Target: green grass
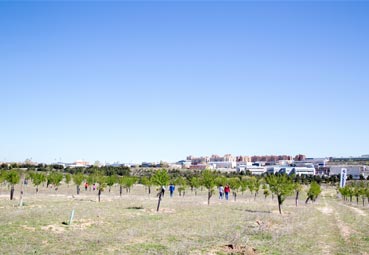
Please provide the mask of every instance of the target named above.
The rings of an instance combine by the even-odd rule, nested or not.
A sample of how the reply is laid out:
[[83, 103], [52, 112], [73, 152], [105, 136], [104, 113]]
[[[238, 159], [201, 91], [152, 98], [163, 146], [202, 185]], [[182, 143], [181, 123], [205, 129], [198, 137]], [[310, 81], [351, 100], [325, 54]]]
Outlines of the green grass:
[[[75, 195], [75, 186], [62, 185], [57, 193], [52, 189], [40, 188], [39, 194], [35, 196], [33, 187], [26, 187], [24, 198], [25, 206], [18, 208], [18, 200], [10, 201], [6, 186], [0, 186], [0, 250], [2, 254], [233, 254], [253, 254], [246, 249], [251, 247], [256, 249], [256, 254], [365, 254], [369, 249], [369, 228], [368, 224], [369, 208], [348, 204], [336, 199], [334, 189], [325, 189], [323, 196], [318, 199], [316, 203], [304, 205], [302, 196], [300, 206], [295, 207], [293, 197], [287, 199], [282, 206], [283, 214], [278, 213], [277, 201], [270, 198], [264, 199], [261, 195], [254, 201], [252, 194], [239, 195], [237, 201], [220, 201], [214, 195], [208, 207], [206, 191], [200, 192], [197, 197], [188, 190], [185, 197], [176, 196], [172, 198], [166, 195], [162, 202], [160, 211], [156, 212], [157, 197], [147, 195], [142, 186], [136, 185], [129, 194], [119, 197], [119, 187], [113, 187], [111, 193], [104, 191], [99, 204], [97, 200], [97, 192], [83, 190], [79, 196]], [[73, 224], [69, 226], [61, 223], [68, 222], [70, 214], [74, 208], [75, 214]], [[230, 244], [242, 248], [232, 251], [223, 247]], [[16, 188], [16, 198], [19, 199], [19, 187]]]

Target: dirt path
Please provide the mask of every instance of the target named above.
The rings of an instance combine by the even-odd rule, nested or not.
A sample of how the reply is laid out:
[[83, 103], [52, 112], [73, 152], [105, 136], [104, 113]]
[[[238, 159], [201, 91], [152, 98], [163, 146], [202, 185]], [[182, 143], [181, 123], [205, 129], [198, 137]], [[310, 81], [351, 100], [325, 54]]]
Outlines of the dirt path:
[[335, 225], [336, 220], [334, 216], [334, 212], [333, 208], [329, 206], [324, 196], [323, 199], [323, 203], [322, 207], [317, 207], [316, 209], [318, 210], [325, 216], [327, 223], [329, 222], [330, 227], [327, 227], [325, 233], [321, 233], [322, 240], [320, 238], [319, 245], [321, 248], [321, 254], [327, 255], [334, 254], [334, 250], [335, 244], [330, 241], [330, 236], [335, 233], [333, 233], [329, 230], [334, 227], [334, 223]]
[[350, 209], [356, 213], [357, 215], [362, 216], [367, 216], [367, 214], [362, 210], [358, 208], [351, 206], [341, 203], [339, 203], [335, 202], [339, 205]]

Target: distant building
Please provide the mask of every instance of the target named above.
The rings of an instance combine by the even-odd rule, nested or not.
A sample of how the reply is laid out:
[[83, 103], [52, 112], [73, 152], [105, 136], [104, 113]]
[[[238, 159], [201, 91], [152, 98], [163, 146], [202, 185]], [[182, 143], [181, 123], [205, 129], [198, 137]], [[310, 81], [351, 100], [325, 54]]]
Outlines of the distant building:
[[306, 156], [301, 154], [299, 154], [295, 156], [294, 159], [296, 161], [304, 161], [306, 158]]
[[236, 156], [236, 162], [251, 162], [251, 157], [249, 156]]
[[237, 167], [236, 166], [236, 162], [223, 161], [219, 161], [217, 162], [209, 162], [208, 165], [212, 167], [212, 169], [229, 168], [229, 169]]
[[190, 169], [197, 170], [204, 170], [208, 168], [209, 167], [205, 164], [198, 164], [196, 165], [192, 165], [191, 164]]
[[299, 160], [301, 161], [296, 160], [295, 159], [294, 164], [298, 165], [299, 164], [313, 164], [315, 168], [324, 167], [326, 166], [329, 160], [328, 158], [306, 158], [303, 160]]
[[251, 161], [254, 162], [275, 162], [282, 161], [280, 160], [288, 161], [292, 160], [291, 156], [285, 155], [271, 155], [257, 156], [255, 155], [251, 157]]
[[337, 165], [335, 166], [330, 166], [330, 175], [336, 175], [341, 174], [342, 167], [343, 168], [347, 169], [347, 174], [352, 176], [354, 180], [355, 179], [360, 179], [360, 175], [363, 175], [365, 179], [366, 178], [367, 178], [369, 174], [369, 168], [368, 166], [358, 165]]
[[209, 160], [210, 162], [209, 157], [197, 157], [189, 156], [188, 155], [187, 160], [190, 160], [192, 165], [205, 164], [209, 162]]
[[181, 160], [176, 163], [177, 164], [178, 164], [182, 166], [182, 168], [187, 169], [189, 169], [192, 164], [192, 161], [190, 160]]
[[211, 156], [209, 161], [212, 162], [236, 162], [236, 158], [234, 157], [230, 154], [226, 154], [222, 157], [217, 155], [213, 155]]
[[330, 156], [328, 164], [367, 164], [365, 163], [369, 162], [369, 157], [363, 157], [366, 155], [364, 155], [360, 157], [339, 157], [341, 158], [331, 157]]

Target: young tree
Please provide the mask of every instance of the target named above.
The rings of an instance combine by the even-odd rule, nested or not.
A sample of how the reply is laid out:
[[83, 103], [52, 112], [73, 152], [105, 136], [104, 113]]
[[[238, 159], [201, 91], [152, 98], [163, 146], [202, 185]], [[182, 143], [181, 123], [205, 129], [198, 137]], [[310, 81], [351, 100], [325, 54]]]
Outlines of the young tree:
[[117, 184], [118, 179], [117, 181], [117, 176], [115, 175], [110, 175], [112, 176], [107, 176], [106, 179], [106, 183], [109, 188], [109, 193], [111, 192], [111, 188], [116, 182]]
[[156, 173], [152, 176], [151, 180], [153, 184], [159, 186], [159, 193], [157, 194], [158, 198], [157, 211], [159, 211], [160, 205], [161, 200], [165, 190], [165, 186], [167, 186], [170, 179], [170, 178], [167, 171], [164, 169], [154, 172]]
[[361, 180], [361, 182], [355, 183], [353, 190], [353, 193], [356, 198], [357, 204], [358, 206], [359, 202], [359, 197], [361, 197], [364, 192], [364, 190], [363, 192], [364, 184]]
[[10, 196], [10, 200], [13, 200], [14, 197], [15, 185], [19, 183], [20, 179], [20, 175], [18, 171], [14, 170], [9, 170], [5, 176], [5, 180], [11, 185]]
[[347, 201], [347, 197], [349, 193], [349, 188], [348, 186], [344, 186], [344, 187], [338, 189], [339, 192], [342, 196], [344, 201]]
[[65, 176], [65, 182], [68, 186], [68, 188], [71, 181], [71, 174], [67, 173]]
[[214, 192], [215, 181], [216, 177], [214, 173], [210, 170], [207, 170], [207, 169], [203, 171], [201, 177], [202, 175], [202, 184], [208, 191], [208, 205], [210, 205], [210, 199], [212, 196]]
[[[6, 178], [6, 172], [4, 170], [0, 170], [0, 185], [2, 185]], [[4, 168], [8, 166], [3, 163], [1, 167]]]
[[187, 188], [187, 183], [186, 179], [182, 177], [178, 177], [175, 181], [175, 183], [178, 187], [179, 196], [182, 196], [182, 193], [184, 197], [185, 193], [185, 189]]
[[296, 194], [295, 199], [295, 204], [297, 208], [298, 205], [299, 194], [302, 190], [302, 185], [300, 183], [296, 182], [295, 182], [294, 186], [295, 194]]
[[262, 186], [263, 192], [265, 199], [270, 195], [270, 193], [267, 185], [264, 183]]
[[352, 203], [352, 199], [354, 195], [354, 189], [352, 185], [346, 186], [347, 188], [347, 193], [350, 199], [350, 203]]
[[[250, 191], [250, 192], [252, 195], [255, 190], [256, 192], [256, 177], [252, 176], [248, 178], [247, 181], [247, 186]], [[255, 191], [254, 200], [256, 199], [256, 193]]]
[[365, 205], [365, 201], [367, 190], [367, 189], [364, 184], [364, 182], [360, 189], [360, 196], [362, 200], [362, 204], [363, 206]]
[[363, 195], [367, 198], [367, 202], [369, 205], [369, 183], [367, 183], [367, 185], [364, 190], [365, 194]]
[[138, 180], [134, 177], [129, 177], [128, 175], [125, 179], [124, 187], [125, 187], [127, 193], [130, 193], [131, 189], [133, 186], [137, 181]]
[[106, 178], [105, 176], [98, 176], [96, 181], [98, 184], [98, 202], [100, 202], [101, 195], [107, 185]]
[[121, 176], [118, 178], [118, 182], [120, 190], [120, 196], [122, 196], [123, 187], [125, 183], [125, 178], [127, 177], [123, 176]]
[[152, 183], [151, 178], [149, 178], [145, 176], [141, 177], [141, 181], [140, 179], [141, 184], [143, 184], [148, 191], [149, 196], [151, 193], [151, 189]]
[[246, 190], [247, 192], [248, 186], [248, 180], [246, 179], [242, 179], [240, 183], [240, 187], [242, 194], [243, 195]]
[[61, 173], [57, 172], [53, 171], [55, 172], [51, 172], [47, 177], [48, 182], [54, 185], [56, 191], [58, 190], [59, 184], [60, 186], [62, 179], [63, 181], [63, 175]]
[[190, 180], [191, 191], [192, 190], [196, 191], [195, 192], [195, 196], [197, 195], [197, 191], [200, 186], [201, 186], [201, 182], [199, 178], [195, 176], [193, 176]]
[[266, 181], [272, 193], [276, 195], [278, 199], [278, 204], [279, 212], [281, 215], [281, 206], [287, 196], [291, 195], [294, 189], [294, 184], [292, 180], [288, 176], [284, 175], [271, 175], [266, 177]]
[[123, 176], [121, 177], [120, 177], [118, 181], [120, 186], [120, 196], [122, 196], [122, 193], [123, 187], [125, 188], [127, 193], [130, 193], [131, 188], [137, 181], [137, 179], [135, 177]]
[[307, 204], [309, 200], [315, 202], [316, 199], [321, 192], [321, 188], [319, 184], [315, 181], [313, 181], [310, 185], [310, 187], [307, 193], [307, 198], [305, 202]]
[[257, 195], [260, 189], [260, 186], [262, 182], [262, 179], [260, 178], [256, 178], [254, 182], [254, 186], [255, 194], [254, 200], [256, 200]]
[[241, 185], [241, 182], [239, 178], [235, 177], [236, 178], [229, 178], [228, 181], [230, 187], [232, 191], [232, 196], [233, 194], [234, 201], [236, 201], [237, 195], [237, 193]]
[[78, 196], [80, 193], [80, 186], [85, 178], [83, 174], [82, 173], [78, 173], [76, 174], [75, 174], [72, 176], [74, 184], [75, 183], [76, 184], [77, 194]]
[[38, 172], [31, 172], [30, 175], [30, 177], [34, 186], [36, 187], [36, 194], [38, 194], [39, 188], [38, 190], [39, 185], [40, 185], [44, 182], [46, 181], [46, 177], [44, 173]]

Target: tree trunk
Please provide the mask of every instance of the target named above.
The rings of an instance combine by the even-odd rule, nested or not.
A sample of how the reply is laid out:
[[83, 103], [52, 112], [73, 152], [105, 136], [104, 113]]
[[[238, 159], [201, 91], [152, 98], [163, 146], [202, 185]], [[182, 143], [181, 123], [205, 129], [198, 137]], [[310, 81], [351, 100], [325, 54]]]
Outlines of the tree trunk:
[[99, 188], [98, 193], [98, 202], [100, 202], [101, 190]]
[[295, 204], [297, 208], [298, 204], [299, 192], [299, 191], [296, 191]]
[[14, 185], [11, 185], [10, 196], [10, 200], [13, 200], [14, 194]]
[[38, 186], [36, 186], [36, 194], [38, 194], [39, 188], [38, 190]]
[[109, 186], [109, 194], [111, 191], [111, 186]]
[[277, 196], [278, 200], [278, 203], [279, 213], [282, 214], [281, 209], [282, 199], [280, 195]]
[[158, 212], [160, 208], [161, 199], [162, 195], [162, 192], [160, 192], [158, 198], [157, 211]]
[[208, 191], [208, 205], [210, 205], [211, 191]]
[[307, 197], [306, 201], [305, 202], [306, 205], [310, 199], [310, 197]]
[[124, 187], [120, 186], [120, 196], [122, 196], [122, 192], [123, 188]]
[[356, 199], [357, 201], [357, 206], [359, 203], [359, 197], [357, 195]]
[[[195, 196], [197, 196], [197, 189], [195, 189]], [[369, 198], [368, 199], [369, 201]]]
[[236, 201], [237, 195], [237, 194], [238, 193], [234, 192], [233, 191], [234, 201]]
[[80, 193], [80, 186], [78, 185], [76, 186], [77, 190], [77, 195], [81, 194]]
[[148, 193], [151, 194], [151, 186], [149, 186], [148, 189]]
[[21, 188], [20, 197], [20, 201], [19, 206], [22, 207], [23, 205], [23, 201], [24, 187], [24, 180], [22, 180], [21, 183]]
[[365, 199], [363, 198], [362, 197], [362, 202], [364, 208], [364, 203]]

